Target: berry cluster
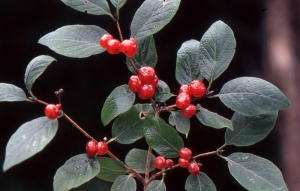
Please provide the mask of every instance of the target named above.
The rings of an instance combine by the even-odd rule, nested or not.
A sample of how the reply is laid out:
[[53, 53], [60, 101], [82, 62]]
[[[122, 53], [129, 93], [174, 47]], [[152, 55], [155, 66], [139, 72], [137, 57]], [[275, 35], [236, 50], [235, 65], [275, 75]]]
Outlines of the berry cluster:
[[45, 109], [44, 111], [46, 116], [50, 119], [53, 120], [59, 117], [61, 113], [62, 109], [61, 111], [61, 104], [55, 104], [57, 105], [52, 104], [48, 104]]
[[194, 176], [198, 175], [200, 171], [200, 166], [202, 165], [195, 163], [197, 162], [190, 162], [190, 158], [192, 155], [192, 154], [191, 150], [185, 147], [184, 147], [180, 149], [179, 154], [180, 158], [178, 159], [178, 163], [180, 167], [186, 168], [188, 167], [189, 172]]
[[88, 157], [94, 157], [97, 155], [95, 154], [102, 155], [103, 155], [107, 153], [108, 151], [108, 146], [105, 141], [101, 141], [97, 143], [96, 141], [92, 140], [91, 140], [86, 143], [86, 153]]
[[166, 160], [163, 156], [159, 156], [157, 157], [156, 157], [154, 161], [154, 165], [157, 169], [161, 169], [165, 167], [167, 168], [171, 168], [174, 164], [173, 160], [172, 159], [168, 159]]
[[151, 98], [154, 94], [155, 93], [155, 89], [158, 83], [158, 78], [155, 71], [152, 67], [146, 66], [142, 67], [141, 67], [138, 72], [138, 75], [132, 75], [129, 80], [128, 85], [130, 90], [135, 93], [137, 92], [139, 97], [144, 100]]
[[206, 91], [206, 87], [204, 83], [200, 80], [194, 80], [188, 85], [189, 84], [184, 84], [180, 87], [179, 92], [179, 93], [176, 98], [176, 106], [181, 109], [182, 109], [182, 115], [189, 118], [190, 117], [192, 117], [196, 112], [196, 106], [192, 104], [191, 105], [191, 101], [192, 97], [199, 98], [200, 98], [205, 95]]
[[132, 57], [136, 54], [137, 50], [136, 40], [133, 38], [128, 39], [130, 40], [126, 40], [122, 41], [122, 43], [118, 40], [117, 39], [113, 39], [113, 36], [109, 34], [104, 34], [100, 39], [99, 44], [100, 42], [101, 47], [105, 48], [111, 54], [117, 54], [122, 51], [127, 57]]

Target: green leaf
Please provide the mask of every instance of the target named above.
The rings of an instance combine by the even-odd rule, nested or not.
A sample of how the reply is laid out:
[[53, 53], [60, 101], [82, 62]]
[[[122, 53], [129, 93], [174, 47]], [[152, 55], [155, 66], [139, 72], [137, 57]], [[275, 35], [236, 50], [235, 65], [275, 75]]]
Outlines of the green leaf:
[[258, 142], [266, 137], [273, 128], [277, 119], [278, 111], [274, 111], [272, 112], [258, 115], [254, 116], [245, 116], [236, 112], [234, 114], [231, 120], [233, 124], [234, 129], [233, 131], [229, 130], [226, 130], [225, 137], [225, 145], [247, 146], [252, 145]]
[[185, 189], [188, 191], [216, 191], [216, 188], [214, 184], [210, 178], [204, 173], [201, 172], [201, 173], [196, 176], [194, 176], [190, 175], [187, 179], [185, 185]]
[[198, 79], [202, 80], [204, 78], [201, 74], [200, 59], [199, 54], [200, 56], [200, 42], [196, 40], [191, 40], [184, 42], [180, 48], [177, 53], [176, 68], [175, 76], [179, 84], [188, 84], [192, 81]]
[[202, 38], [200, 42], [200, 47], [201, 55], [200, 53], [201, 65], [201, 70], [202, 74], [210, 83], [216, 79], [226, 70], [232, 59], [235, 53], [236, 43], [233, 32], [230, 27], [221, 21], [218, 21], [211, 25], [211, 26], [205, 33]]
[[151, 115], [154, 116], [154, 112], [153, 109], [150, 104], [138, 104], [132, 107], [131, 108], [131, 109], [117, 117], [117, 118], [114, 122], [112, 128], [112, 135], [116, 141], [122, 144], [130, 144], [140, 139], [145, 136], [144, 135], [145, 119], [143, 116], [147, 115]]
[[174, 126], [176, 126], [177, 131], [187, 136], [188, 138], [188, 134], [190, 129], [190, 119], [183, 116], [181, 111], [171, 111], [171, 115], [169, 117], [169, 123]]
[[282, 92], [276, 87], [272, 84], [266, 81], [259, 78], [251, 77], [241, 77], [230, 81], [225, 84], [222, 88], [219, 95], [222, 102], [228, 107], [235, 111], [240, 113], [244, 115], [252, 116], [277, 110], [284, 109], [290, 106], [290, 104], [288, 100]]
[[196, 116], [201, 123], [207, 126], [212, 127], [218, 129], [223, 128], [225, 127], [230, 129], [233, 130], [232, 122], [229, 120], [221, 116], [216, 113], [210, 111], [204, 108], [199, 105], [197, 105], [197, 109], [201, 110], [199, 111], [201, 112], [196, 113]]
[[179, 8], [180, 0], [166, 0], [162, 1], [158, 0], [145, 0], [144, 2], [135, 13], [130, 29], [131, 29], [131, 36], [135, 38], [135, 39], [139, 39], [153, 34], [157, 32], [162, 29], [165, 25], [169, 23]]
[[115, 181], [112, 186], [111, 191], [135, 191], [136, 189], [136, 182], [134, 178], [130, 175], [122, 175], [118, 177]]
[[35, 57], [27, 66], [25, 74], [24, 82], [28, 91], [30, 95], [34, 96], [31, 90], [32, 86], [37, 78], [41, 75], [52, 62], [56, 61], [53, 57], [45, 55], [40, 55], [42, 56]]
[[145, 130], [145, 136], [147, 144], [152, 148], [160, 155], [164, 156], [168, 158], [174, 158], [178, 157], [178, 153], [180, 148], [182, 148], [184, 144], [182, 139], [174, 128], [167, 124], [162, 119], [158, 118], [152, 118], [151, 120], [147, 117], [146, 116], [147, 121], [145, 122], [147, 122]]
[[[145, 174], [143, 173], [145, 173], [147, 157], [147, 152], [146, 150], [136, 149], [131, 149], [127, 155], [126, 154], [125, 161], [126, 165], [133, 169], [137, 170], [137, 172]], [[154, 165], [154, 161], [155, 157], [151, 152], [150, 167], [150, 171], [151, 171], [155, 169]]]
[[161, 180], [154, 180], [150, 182], [147, 187], [145, 191], [166, 191], [166, 187], [164, 182]]
[[124, 175], [126, 173], [126, 169], [123, 162], [110, 158], [106, 157], [97, 157], [98, 162], [99, 160], [100, 166], [100, 173], [96, 176], [99, 178], [106, 181], [114, 182], [120, 175]]
[[[135, 64], [137, 68], [141, 68], [143, 66], [150, 66], [154, 68], [155, 68], [158, 58], [154, 39], [152, 35], [139, 39], [136, 40], [137, 46], [138, 46], [138, 50], [136, 54], [132, 59]], [[134, 69], [132, 67], [127, 58], [127, 63], [126, 61], [129, 70], [133, 73], [135, 73]]]
[[127, 84], [116, 87], [108, 97], [105, 102], [101, 112], [101, 119], [104, 126], [105, 126], [112, 120], [120, 114], [125, 112], [129, 110], [133, 104], [135, 100], [135, 93], [134, 93], [130, 90], [129, 89]]
[[287, 187], [284, 181], [281, 173], [279, 169], [271, 162], [263, 158], [254, 155], [249, 153], [234, 153], [227, 157], [226, 159], [228, 163], [229, 170], [233, 177], [244, 187], [248, 190], [253, 191], [261, 190], [266, 191], [273, 191], [275, 190], [288, 191]]
[[45, 146], [52, 140], [56, 133], [58, 126], [58, 120], [51, 120], [46, 117], [41, 117], [28, 122], [27, 122], [20, 126], [16, 132], [12, 135], [7, 144], [6, 149], [6, 154], [4, 163], [3, 167], [3, 171], [7, 170], [13, 166], [20, 163], [34, 155], [44, 149]]
[[91, 25], [68, 25], [70, 26], [65, 26], [58, 29], [57, 30], [47, 34], [39, 39], [38, 43], [48, 46], [52, 50], [59, 54], [69, 57], [76, 58], [84, 58], [93, 55], [101, 53], [105, 51], [99, 44], [99, 40], [103, 35], [108, 33], [105, 30], [97, 26]]
[[60, 0], [64, 3], [74, 9], [81, 12], [87, 12], [88, 14], [99, 15], [108, 15], [112, 17], [112, 16], [110, 12], [109, 6], [106, 0]]
[[172, 95], [174, 94], [170, 93], [170, 89], [166, 83], [164, 81], [160, 80], [159, 79], [158, 84], [156, 88], [156, 91], [154, 95], [155, 100], [158, 102], [166, 102], [171, 96], [172, 98]]
[[127, 0], [110, 0], [113, 5], [114, 5], [117, 10], [118, 10], [125, 4]]
[[20, 88], [14, 85], [5, 83], [0, 83], [0, 102], [2, 101], [6, 101], [10, 102], [15, 101], [29, 101], [26, 96], [23, 90]]
[[65, 164], [58, 169], [54, 177], [54, 184], [53, 182], [54, 191], [67, 191], [73, 188], [76, 188], [81, 185], [87, 182], [93, 178], [99, 173], [100, 169], [100, 165], [97, 159], [95, 158], [90, 158], [84, 153], [75, 156], [66, 161]]

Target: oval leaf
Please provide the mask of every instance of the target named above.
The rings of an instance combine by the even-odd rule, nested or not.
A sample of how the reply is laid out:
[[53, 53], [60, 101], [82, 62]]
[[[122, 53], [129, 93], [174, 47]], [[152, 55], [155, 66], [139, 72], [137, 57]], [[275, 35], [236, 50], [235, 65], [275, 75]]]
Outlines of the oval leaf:
[[160, 80], [159, 80], [157, 85], [156, 90], [154, 95], [155, 101], [160, 102], [166, 102], [171, 96], [172, 98], [172, 95], [174, 94], [170, 93], [170, 89], [166, 83], [164, 81]]
[[135, 13], [133, 20], [131, 24], [131, 36], [137, 39], [145, 37], [153, 34], [157, 32], [162, 29], [165, 25], [169, 23], [179, 8], [180, 0], [163, 0], [165, 1], [157, 0], [145, 0], [144, 2]]
[[97, 157], [98, 160], [100, 164], [100, 173], [96, 176], [99, 178], [106, 181], [114, 182], [120, 175], [124, 175], [126, 173], [126, 169], [123, 163], [114, 159], [106, 157]]
[[122, 175], [118, 177], [113, 184], [111, 188], [111, 191], [135, 191], [136, 189], [136, 182], [134, 178], [132, 176], [128, 175]]
[[110, 15], [112, 18], [108, 4], [106, 0], [60, 0], [64, 3], [74, 9], [81, 12], [87, 12], [88, 14], [99, 15]]
[[58, 120], [51, 120], [46, 117], [41, 117], [23, 124], [18, 129], [11, 137], [8, 142], [6, 148], [6, 154], [4, 163], [3, 168], [3, 172], [15, 165], [20, 163], [34, 155], [44, 149], [45, 146], [52, 140], [56, 133], [58, 126]]
[[99, 44], [99, 40], [103, 35], [108, 33], [105, 30], [97, 26], [91, 25], [71, 25], [65, 26], [60, 28], [53, 32], [47, 34], [39, 39], [38, 43], [48, 46], [52, 50], [59, 54], [70, 57], [77, 58], [82, 58], [101, 53], [105, 51]]
[[[136, 149], [131, 149], [127, 155], [126, 154], [125, 161], [126, 165], [127, 165], [131, 168], [135, 169], [137, 172], [141, 173], [145, 173], [147, 157], [147, 152], [146, 150]], [[154, 161], [155, 157], [151, 152], [150, 165], [150, 172], [155, 169], [154, 165]]]
[[128, 85], [121, 85], [113, 90], [111, 94], [108, 97], [105, 102], [101, 112], [101, 118], [102, 122], [105, 126], [112, 120], [120, 114], [125, 112], [129, 110], [132, 106], [135, 100], [135, 93], [133, 93], [130, 89], [129, 91]]
[[148, 185], [146, 189], [146, 191], [166, 191], [166, 187], [164, 182], [161, 180], [154, 180], [152, 181], [151, 181]]
[[32, 86], [35, 81], [46, 69], [52, 62], [56, 61], [53, 57], [44, 55], [40, 55], [42, 56], [35, 57], [27, 66], [25, 74], [24, 82], [29, 93], [31, 95], [34, 97], [31, 90]]
[[264, 80], [258, 78], [252, 77], [241, 77], [230, 81], [225, 84], [222, 88], [219, 95], [222, 102], [228, 107], [235, 111], [240, 113], [244, 115], [252, 116], [260, 114], [287, 108], [291, 105], [288, 100], [280, 90], [272, 84]]
[[127, 0], [110, 0], [113, 5], [114, 5], [117, 10], [118, 10], [125, 4]]
[[216, 79], [226, 70], [232, 59], [235, 53], [236, 43], [233, 32], [230, 27], [221, 21], [218, 21], [211, 25], [211, 26], [205, 33], [202, 38], [200, 42], [200, 48], [201, 70], [202, 74], [210, 83]]
[[67, 191], [73, 188], [76, 188], [86, 182], [87, 182], [93, 178], [98, 174], [100, 170], [100, 166], [98, 161], [94, 158], [90, 158], [84, 153], [85, 154], [80, 154], [73, 157], [66, 161], [65, 164], [58, 169], [54, 177], [54, 184], [53, 182], [54, 191]]
[[231, 120], [233, 124], [234, 129], [233, 131], [229, 130], [226, 130], [225, 137], [225, 145], [247, 146], [252, 145], [258, 142], [266, 137], [273, 128], [277, 119], [278, 111], [274, 111], [272, 112], [258, 115], [254, 116], [245, 116], [236, 112], [234, 114]]
[[279, 169], [271, 162], [263, 158], [254, 155], [249, 153], [234, 153], [227, 157], [229, 170], [232, 175], [242, 186], [251, 191], [255, 191], [259, 190], [270, 191], [278, 190], [283, 191], [288, 191], [287, 187], [284, 181], [281, 173]]
[[15, 101], [29, 101], [26, 96], [23, 90], [20, 88], [14, 85], [5, 83], [0, 83], [0, 101], [6, 101], [10, 102]]
[[197, 176], [194, 176], [190, 175], [187, 179], [185, 185], [185, 189], [188, 191], [216, 191], [216, 188], [214, 184], [210, 178], [204, 173], [200, 172]]
[[171, 111], [171, 115], [169, 117], [169, 123], [174, 126], [176, 127], [177, 131], [185, 135], [186, 135], [187, 138], [190, 128], [190, 119], [183, 116], [181, 111]]

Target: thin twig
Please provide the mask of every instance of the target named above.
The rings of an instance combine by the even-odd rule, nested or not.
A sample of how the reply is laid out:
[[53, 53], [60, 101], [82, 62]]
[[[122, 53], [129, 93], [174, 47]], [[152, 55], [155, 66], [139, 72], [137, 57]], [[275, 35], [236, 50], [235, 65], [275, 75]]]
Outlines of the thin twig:
[[123, 41], [123, 38], [120, 26], [118, 19], [116, 22], [119, 34], [121, 42]]
[[145, 187], [148, 185], [149, 181], [149, 175], [150, 167], [151, 155], [152, 149], [149, 145], [148, 149], [147, 158], [146, 165], [145, 180]]

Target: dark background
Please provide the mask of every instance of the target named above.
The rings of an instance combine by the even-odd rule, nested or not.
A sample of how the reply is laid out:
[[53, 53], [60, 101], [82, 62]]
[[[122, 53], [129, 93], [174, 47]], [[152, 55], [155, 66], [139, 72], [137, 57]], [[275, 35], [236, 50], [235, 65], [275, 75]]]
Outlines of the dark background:
[[[39, 55], [49, 55], [57, 59], [36, 82], [33, 87], [34, 94], [40, 99], [50, 103], [57, 103], [53, 92], [61, 88], [65, 89], [65, 94], [62, 98], [64, 111], [96, 139], [101, 140], [104, 136], [111, 138], [110, 130], [112, 123], [104, 128], [100, 120], [100, 112], [106, 98], [115, 87], [126, 83], [131, 74], [124, 63], [126, 57], [122, 54], [115, 56], [110, 55], [106, 52], [101, 54], [82, 59], [68, 58], [51, 51], [48, 47], [36, 43], [42, 36], [63, 26], [76, 24], [97, 25], [108, 31], [114, 36], [118, 36], [115, 24], [108, 16], [96, 16], [83, 13], [74, 10], [57, 0], [46, 1], [32, 0], [25, 1], [17, 0], [1, 1], [0, 8], [0, 56], [1, 60], [0, 69], [0, 82], [13, 84], [25, 90], [23, 79], [27, 64], [35, 57]], [[183, 0], [177, 13], [171, 22], [154, 36], [158, 55], [158, 61], [156, 69], [159, 78], [166, 82], [170, 87], [172, 93], [176, 94], [179, 87], [174, 75], [175, 71], [176, 54], [182, 43], [187, 40], [194, 39], [200, 40], [205, 31], [216, 21], [221, 20], [230, 26], [234, 32], [237, 43], [236, 53], [229, 67], [220, 78], [213, 83], [212, 89], [218, 92], [225, 82], [240, 76], [258, 76], [257, 71], [261, 70], [262, 44], [262, 22], [268, 11], [260, 0], [246, 0], [242, 1], [228, 0]], [[59, 128], [57, 134], [50, 144], [41, 152], [4, 173], [0, 171], [0, 190], [10, 191], [17, 190], [52, 190], [53, 177], [57, 169], [73, 156], [85, 152], [86, 138], [62, 117], [59, 121]], [[15, 103], [1, 103], [0, 112], [1, 131], [0, 136], [0, 165], [4, 162], [6, 144], [11, 136], [23, 123], [44, 115], [44, 106], [39, 104], [13, 102]], [[192, 123], [189, 138], [185, 141], [185, 145], [193, 150], [194, 154], [217, 150], [224, 142], [224, 130], [217, 130], [204, 126], [194, 117]], [[226, 162], [216, 156], [208, 156], [199, 160], [203, 165], [202, 172], [206, 173], [216, 185], [217, 190], [223, 191], [234, 190], [241, 191], [246, 190], [237, 183], [229, 173]], [[225, 156], [237, 151], [249, 152], [270, 160], [280, 168], [277, 152], [277, 135], [273, 131], [266, 139], [248, 148], [238, 148], [231, 146], [226, 147]], [[135, 11], [143, 1], [139, 0], [129, 0], [120, 11], [121, 16], [120, 21], [124, 37], [128, 39], [130, 34], [129, 27]], [[185, 179], [189, 174], [186, 169], [176, 169], [172, 173], [168, 173], [165, 180], [168, 190], [184, 190]], [[132, 147], [147, 149], [143, 139], [132, 145], [122, 145], [116, 142], [110, 144], [110, 150], [122, 160], [126, 154]], [[203, 101], [203, 106], [230, 119], [233, 112], [222, 105], [218, 99]], [[106, 184], [96, 178], [75, 190], [110, 190], [106, 187], [100, 187]], [[169, 105], [174, 103], [174, 99], [170, 99]]]

